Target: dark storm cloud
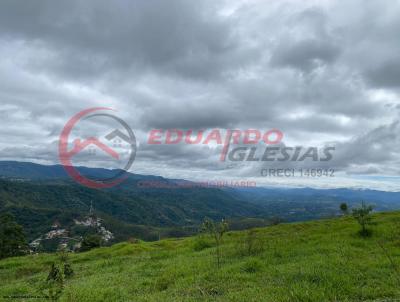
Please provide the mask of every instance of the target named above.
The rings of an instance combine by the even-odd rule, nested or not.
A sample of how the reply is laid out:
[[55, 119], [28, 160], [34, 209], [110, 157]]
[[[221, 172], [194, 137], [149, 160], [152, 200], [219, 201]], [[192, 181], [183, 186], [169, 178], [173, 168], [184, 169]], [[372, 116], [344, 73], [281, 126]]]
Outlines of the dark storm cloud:
[[38, 57], [38, 61], [29, 64], [33, 69], [59, 73], [65, 76], [81, 78], [90, 77], [100, 78], [105, 72], [138, 71], [155, 68], [159, 71], [174, 72], [184, 76], [205, 77], [218, 73], [221, 64], [229, 64], [227, 56], [238, 47], [229, 23], [215, 14], [215, 5], [210, 1], [195, 2], [178, 0], [168, 1], [153, 0], [149, 1], [127, 1], [122, 0], [113, 2], [107, 1], [71, 1], [60, 3], [52, 1], [5, 1], [1, 2], [0, 21], [0, 28], [2, 35], [9, 39], [18, 39], [29, 42], [31, 47], [50, 52]]

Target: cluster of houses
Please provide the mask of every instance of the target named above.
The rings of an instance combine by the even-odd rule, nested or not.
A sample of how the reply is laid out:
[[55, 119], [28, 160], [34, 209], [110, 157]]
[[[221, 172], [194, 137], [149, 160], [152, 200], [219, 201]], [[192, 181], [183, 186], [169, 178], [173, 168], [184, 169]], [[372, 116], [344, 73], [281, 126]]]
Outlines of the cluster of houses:
[[[80, 249], [83, 238], [82, 236], [70, 236], [70, 232], [67, 228], [63, 228], [59, 222], [55, 221], [51, 227], [50, 231], [29, 243], [30, 248], [32, 253], [39, 251], [44, 242], [51, 240], [56, 240], [58, 243], [58, 250], [64, 250], [77, 251]], [[89, 213], [83, 220], [74, 219], [74, 224], [86, 227], [95, 229], [96, 233], [101, 236], [103, 241], [106, 243], [111, 241], [114, 237], [113, 233], [105, 228], [102, 224], [101, 219], [94, 215], [93, 207], [91, 205]]]

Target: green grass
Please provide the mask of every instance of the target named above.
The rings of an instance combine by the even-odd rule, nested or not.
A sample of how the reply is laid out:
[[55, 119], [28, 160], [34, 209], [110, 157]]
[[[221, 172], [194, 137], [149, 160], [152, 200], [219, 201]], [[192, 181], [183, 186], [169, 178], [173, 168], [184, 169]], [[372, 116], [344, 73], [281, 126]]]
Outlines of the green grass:
[[[374, 214], [373, 236], [364, 239], [357, 235], [358, 225], [351, 217], [302, 223], [284, 224], [255, 230], [252, 251], [246, 247], [248, 232], [230, 232], [225, 235], [222, 249], [223, 257], [220, 269], [216, 266], [215, 247], [209, 237], [194, 237], [182, 239], [171, 239], [154, 242], [124, 243], [69, 256], [76, 276], [67, 281], [60, 301], [242, 301], [395, 301], [400, 298], [400, 280], [395, 268], [400, 266], [400, 212]], [[0, 298], [6, 295], [38, 295], [38, 289], [45, 279], [55, 255], [44, 254], [0, 260]], [[379, 241], [383, 245], [392, 261], [377, 243]]]

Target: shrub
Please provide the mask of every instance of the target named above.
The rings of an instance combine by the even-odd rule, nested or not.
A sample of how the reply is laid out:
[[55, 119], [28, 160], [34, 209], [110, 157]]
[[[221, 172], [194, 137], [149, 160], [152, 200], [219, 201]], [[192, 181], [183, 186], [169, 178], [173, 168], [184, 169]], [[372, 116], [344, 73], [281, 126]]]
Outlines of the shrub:
[[211, 237], [215, 240], [216, 248], [216, 252], [217, 264], [218, 268], [220, 267], [221, 253], [220, 246], [222, 242], [222, 238], [225, 232], [227, 232], [228, 228], [228, 224], [223, 220], [221, 222], [217, 223], [213, 221], [210, 219], [205, 219], [201, 229], [211, 235]]
[[51, 266], [51, 268], [45, 283], [43, 291], [46, 296], [52, 301], [58, 301], [61, 296], [62, 293], [64, 288], [64, 279], [62, 271], [59, 266], [54, 263]]
[[71, 265], [68, 260], [68, 254], [63, 250], [58, 256], [58, 261], [52, 263], [50, 269], [49, 273], [45, 282], [41, 287], [42, 293], [51, 301], [58, 301], [61, 296], [65, 286], [65, 280], [70, 278], [73, 276], [74, 272]]
[[129, 237], [127, 241], [132, 244], [139, 244], [140, 242], [140, 240], [136, 238], [132, 237]]
[[361, 236], [367, 236], [371, 235], [371, 230], [368, 229], [368, 226], [371, 225], [372, 219], [371, 214], [370, 214], [373, 209], [374, 208], [370, 205], [367, 206], [364, 202], [362, 202], [361, 206], [352, 210], [353, 217], [355, 218], [361, 227], [361, 229], [359, 232]]
[[197, 236], [193, 244], [193, 250], [195, 251], [199, 251], [203, 250], [212, 246], [211, 243], [204, 238], [200, 236]]
[[102, 244], [102, 238], [98, 235], [88, 235], [83, 239], [80, 250], [81, 252], [86, 251], [88, 251], [94, 248], [100, 247]]
[[74, 272], [70, 263], [65, 263], [64, 266], [64, 274], [66, 278], [71, 278], [74, 274]]
[[69, 256], [67, 251], [63, 250], [60, 252], [59, 253], [59, 261], [62, 267], [64, 276], [66, 279], [71, 278], [74, 274], [74, 272], [70, 263], [69, 262]]

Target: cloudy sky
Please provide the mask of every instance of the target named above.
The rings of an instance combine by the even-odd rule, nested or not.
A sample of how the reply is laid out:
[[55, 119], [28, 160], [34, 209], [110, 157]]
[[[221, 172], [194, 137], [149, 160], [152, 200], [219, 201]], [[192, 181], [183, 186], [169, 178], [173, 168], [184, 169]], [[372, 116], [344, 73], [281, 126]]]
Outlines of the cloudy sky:
[[[228, 179], [255, 180], [260, 185], [285, 185], [325, 187], [364, 187], [400, 191], [400, 1], [390, 0], [308, 1], [245, 1], [129, 0], [105, 1], [2, 0], [0, 6], [0, 160], [16, 160], [50, 164], [58, 163], [58, 138], [65, 124], [75, 113], [87, 108], [101, 106], [114, 108], [116, 114], [130, 125], [138, 139], [139, 145], [132, 172], [195, 180]], [[222, 145], [151, 145], [146, 143], [150, 129], [188, 129], [209, 131], [215, 129], [280, 129], [284, 134], [282, 145], [312, 147], [336, 146], [332, 160], [324, 164], [324, 168], [335, 169], [335, 177], [261, 177], [260, 170], [267, 168], [320, 168], [319, 163], [223, 162], [218, 161]], [[112, 163], [101, 153], [95, 158], [82, 157], [79, 164], [91, 166], [111, 167]], [[99, 119], [95, 125], [85, 125], [94, 133], [108, 123]], [[259, 143], [259, 149], [265, 148], [265, 144]]]

